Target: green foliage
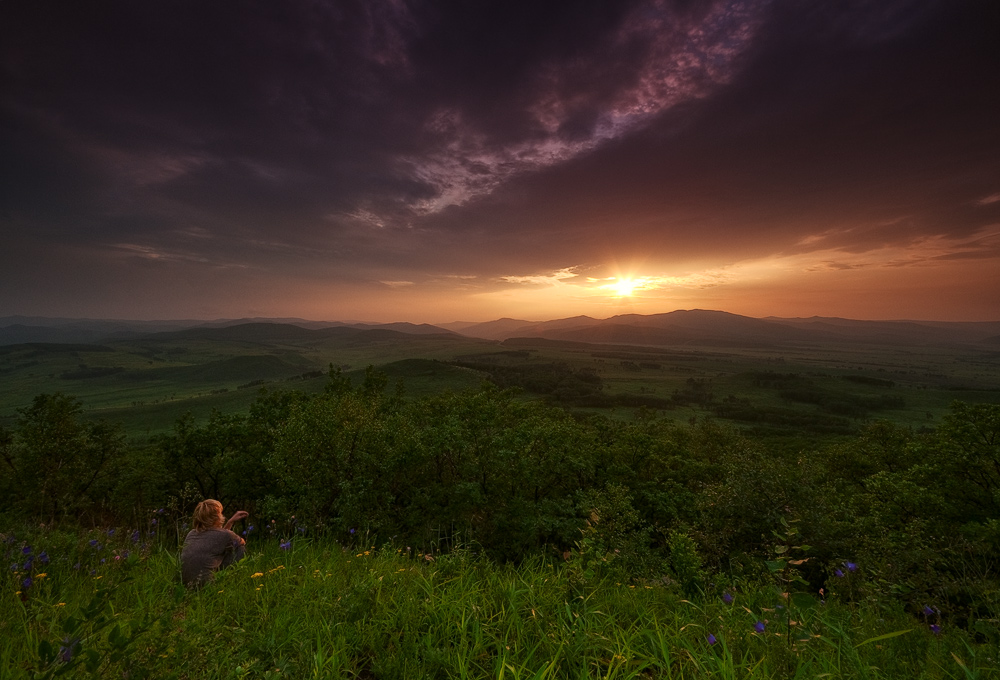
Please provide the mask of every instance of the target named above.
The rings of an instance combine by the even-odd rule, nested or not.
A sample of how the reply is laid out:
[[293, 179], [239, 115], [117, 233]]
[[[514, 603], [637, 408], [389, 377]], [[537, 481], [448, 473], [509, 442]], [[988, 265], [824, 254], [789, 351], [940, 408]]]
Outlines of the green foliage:
[[0, 485], [5, 491], [2, 508], [20, 510], [48, 521], [78, 516], [81, 512], [98, 512], [103, 500], [115, 483], [111, 473], [128, 451], [122, 427], [103, 422], [89, 423], [81, 421], [82, 404], [74, 398], [57, 393], [39, 395], [28, 408], [20, 410], [14, 433], [4, 433], [0, 443], [3, 454], [3, 469]]
[[[0, 608], [0, 677], [263, 678], [298, 677], [634, 678], [669, 677], [795, 678], [834, 677], [938, 678], [997, 677], [997, 642], [945, 623], [936, 635], [923, 620], [890, 603], [784, 603], [771, 587], [744, 583], [730, 604], [718, 597], [692, 601], [661, 582], [629, 584], [609, 573], [580, 580], [575, 567], [532, 557], [516, 567], [497, 563], [463, 549], [431, 556], [389, 546], [378, 550], [368, 542], [349, 550], [331, 541], [299, 541], [292, 551], [281, 550], [276, 539], [252, 542], [250, 556], [218, 576], [211, 587], [189, 592], [170, 580], [175, 556], [160, 550], [95, 566], [95, 573], [72, 569], [73, 552], [62, 553], [65, 536], [23, 531], [4, 534], [6, 556], [47, 549], [53, 560], [26, 591], [19, 585], [25, 574], [0, 575], [0, 593], [9, 605]], [[126, 535], [102, 538], [109, 554], [130, 546]], [[92, 531], [75, 538], [85, 553]]]
[[680, 531], [672, 531], [669, 536], [670, 567], [674, 577], [680, 585], [685, 597], [692, 598], [704, 592], [705, 576], [701, 558], [697, 550], [696, 542], [685, 533]]
[[[79, 401], [60, 395], [40, 395], [11, 429], [0, 429], [0, 503], [6, 516], [48, 522], [146, 522], [148, 507], [166, 508], [157, 531], [164, 540], [175, 541], [197, 500], [212, 496], [231, 509], [247, 509], [259, 533], [266, 525], [270, 536], [329, 538], [351, 545], [362, 539], [440, 553], [462, 546], [500, 562], [519, 563], [540, 555], [568, 557], [582, 583], [607, 576], [631, 584], [672, 579], [691, 600], [722, 575], [727, 579], [763, 579], [805, 604], [823, 588], [845, 602], [896, 602], [914, 611], [933, 604], [945, 619], [970, 625], [998, 617], [1000, 518], [1000, 406], [957, 403], [935, 432], [919, 433], [885, 422], [868, 423], [855, 438], [803, 451], [783, 450], [709, 419], [683, 427], [648, 410], [629, 420], [575, 416], [486, 382], [477, 390], [407, 399], [392, 391], [386, 376], [370, 368], [355, 382], [332, 367], [326, 387], [320, 392], [261, 391], [246, 414], [213, 413], [205, 422], [182, 416], [171, 433], [129, 447], [119, 427], [85, 421]], [[759, 378], [786, 387], [800, 378], [776, 373]], [[840, 576], [849, 562], [864, 572]]]

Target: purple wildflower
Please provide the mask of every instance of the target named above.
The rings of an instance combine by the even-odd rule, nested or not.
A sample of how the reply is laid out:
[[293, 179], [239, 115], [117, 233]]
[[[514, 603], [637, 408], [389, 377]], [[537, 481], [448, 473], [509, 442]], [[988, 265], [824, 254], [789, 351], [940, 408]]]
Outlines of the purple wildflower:
[[291, 540], [286, 540], [288, 541], [281, 541], [279, 547], [283, 550], [289, 550], [291, 547]]
[[136, 529], [131, 535], [131, 539], [133, 543], [137, 543], [140, 539], [140, 532]]
[[718, 642], [716, 638], [713, 634], [709, 633], [707, 637], [707, 641], [709, 645], [714, 645]]
[[930, 627], [931, 632], [936, 635], [940, 635], [941, 631], [941, 629], [940, 625], [936, 624], [931, 624]]
[[840, 578], [844, 577], [844, 573], [841, 569], [836, 569], [834, 573], [836, 577]]
[[59, 651], [59, 659], [64, 663], [69, 663], [72, 659], [73, 653], [77, 648], [80, 642], [79, 638], [71, 638], [67, 636], [63, 638], [63, 643]]
[[351, 528], [349, 531], [350, 534], [353, 535], [355, 534], [355, 528]]
[[27, 590], [32, 586], [33, 582], [32, 578], [29, 576], [22, 581], [22, 590]]
[[48, 556], [46, 551], [42, 551], [38, 556], [38, 558], [42, 563], [43, 564], [49, 564], [50, 560], [49, 556]]
[[151, 525], [155, 526], [158, 524], [157, 519], [155, 519], [155, 518], [151, 520]]
[[929, 606], [925, 604], [922, 611], [925, 616], [931, 616], [934, 614], [934, 610]]
[[33, 562], [31, 558], [29, 558], [22, 566], [22, 570], [26, 571], [30, 571], [31, 570], [33, 566]]
[[844, 563], [844, 565], [848, 570], [850, 572], [855, 572], [857, 569], [857, 564], [849, 561]]
[[732, 595], [728, 592], [724, 592], [722, 596], [722, 600], [723, 600], [725, 604], [733, 604], [732, 603], [734, 599]]
[[32, 550], [31, 545], [27, 545], [22, 548], [22, 554], [27, 555], [31, 554]]
[[764, 633], [765, 629], [765, 623], [761, 621], [757, 621], [754, 625], [754, 630], [758, 633]]
[[164, 508], [160, 508], [156, 510], [156, 514], [163, 514], [164, 512]]
[[116, 528], [111, 528], [107, 530], [107, 536], [111, 537], [114, 536], [116, 530], [114, 529]]

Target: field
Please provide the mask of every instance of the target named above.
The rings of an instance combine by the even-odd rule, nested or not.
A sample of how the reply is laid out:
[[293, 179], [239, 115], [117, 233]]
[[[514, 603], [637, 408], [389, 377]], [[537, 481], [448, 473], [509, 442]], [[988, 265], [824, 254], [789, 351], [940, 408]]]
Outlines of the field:
[[[518, 565], [499, 565], [462, 548], [447, 554], [422, 554], [402, 545], [373, 546], [360, 539], [343, 544], [304, 535], [284, 521], [279, 531], [249, 538], [249, 556], [197, 593], [179, 586], [176, 549], [147, 522], [140, 530], [103, 528], [80, 533], [36, 532], [4, 535], [5, 556], [19, 567], [4, 574], [0, 626], [0, 680], [36, 677], [273, 678], [898, 678], [917, 679], [998, 677], [998, 646], [969, 631], [942, 624], [937, 613], [909, 613], [879, 591], [861, 566], [828, 584], [823, 594], [786, 596], [780, 582], [718, 580], [704, 593], [688, 595], [671, 579], [630, 582], [608, 565], [596, 569], [579, 559], [555, 561], [533, 558]], [[24, 560], [37, 564], [22, 570]]]
[[[0, 679], [30, 676], [222, 678], [239, 677], [472, 678], [999, 678], [1000, 614], [1000, 413], [997, 355], [986, 347], [825, 344], [659, 346], [601, 345], [537, 338], [499, 342], [444, 335], [256, 324], [82, 345], [17, 344], [0, 348], [4, 426], [0, 433], [0, 539], [8, 567], [0, 578]], [[178, 543], [196, 501], [210, 497], [251, 514], [244, 525], [251, 556], [198, 593], [177, 584]]]
[[0, 424], [10, 425], [36, 394], [62, 392], [80, 398], [89, 416], [123, 423], [134, 438], [164, 433], [187, 411], [202, 419], [212, 412], [237, 413], [245, 411], [261, 389], [321, 392], [331, 364], [357, 380], [367, 365], [378, 366], [409, 397], [476, 388], [485, 379], [522, 390], [523, 399], [545, 399], [577, 413], [601, 413], [618, 419], [634, 417], [639, 407], [680, 423], [709, 417], [724, 420], [761, 435], [787, 438], [848, 436], [867, 420], [884, 419], [915, 429], [932, 427], [955, 399], [973, 403], [1000, 402], [1000, 352], [968, 347], [897, 347], [881, 345], [787, 344], [780, 347], [685, 346], [657, 347], [602, 345], [527, 339], [498, 342], [451, 335], [417, 335], [383, 331], [316, 332], [292, 326], [254, 324], [212, 331], [165, 333], [143, 339], [89, 345], [31, 344], [0, 347]]

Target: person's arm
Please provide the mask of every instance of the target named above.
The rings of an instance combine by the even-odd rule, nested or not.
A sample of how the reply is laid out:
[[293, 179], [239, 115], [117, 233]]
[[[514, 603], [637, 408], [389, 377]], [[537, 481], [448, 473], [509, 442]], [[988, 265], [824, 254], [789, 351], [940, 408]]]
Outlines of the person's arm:
[[224, 529], [231, 530], [232, 525], [237, 521], [244, 519], [248, 517], [249, 513], [245, 511], [241, 510], [234, 513], [224, 525]]

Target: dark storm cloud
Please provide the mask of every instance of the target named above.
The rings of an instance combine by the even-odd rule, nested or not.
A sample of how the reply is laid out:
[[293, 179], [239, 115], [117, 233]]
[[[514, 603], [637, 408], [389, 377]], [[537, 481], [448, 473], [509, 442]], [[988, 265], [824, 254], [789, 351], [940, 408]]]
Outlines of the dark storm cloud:
[[0, 5], [0, 170], [0, 229], [35, 254], [62, 244], [117, 258], [260, 271], [262, 276], [372, 276], [394, 281], [441, 274], [524, 275], [654, 254], [693, 258], [714, 254], [724, 261], [825, 247], [854, 252], [929, 235], [969, 238], [1000, 219], [1000, 142], [995, 27], [1000, 24], [995, 3], [893, 0], [835, 3], [801, 0], [619, 0], [436, 2], [414, 0], [277, 2], [56, 2], [17, 0]]

